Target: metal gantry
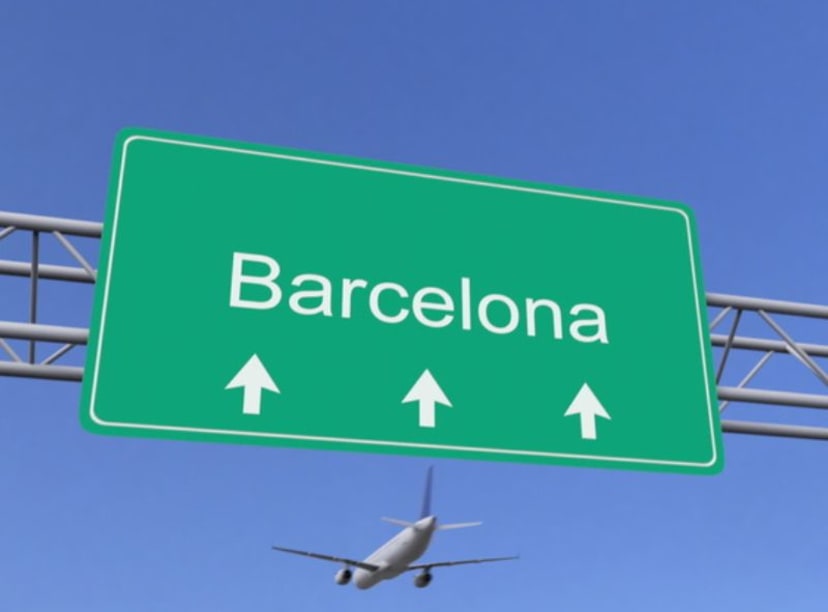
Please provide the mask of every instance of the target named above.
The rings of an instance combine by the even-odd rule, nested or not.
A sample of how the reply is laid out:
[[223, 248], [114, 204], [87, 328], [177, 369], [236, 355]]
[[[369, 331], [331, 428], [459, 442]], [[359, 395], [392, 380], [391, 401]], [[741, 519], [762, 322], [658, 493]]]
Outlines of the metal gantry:
[[[38, 320], [39, 285], [45, 281], [94, 284], [98, 272], [72, 243], [68, 237], [101, 238], [102, 223], [6, 212], [0, 211], [0, 243], [14, 232], [27, 232], [30, 236], [29, 261], [0, 259], [0, 276], [28, 278], [29, 308], [28, 321], [0, 321], [0, 358], [0, 376], [10, 376], [69, 381], [82, 381], [83, 367], [56, 363], [65, 355], [77, 347], [86, 347], [89, 329], [45, 324]], [[787, 355], [798, 362], [814, 376], [822, 389], [828, 387], [828, 375], [816, 360], [828, 357], [828, 345], [805, 343], [795, 339], [778, 320], [778, 316], [795, 317], [797, 321], [828, 322], [828, 306], [713, 293], [707, 293], [707, 302], [711, 316], [711, 342], [717, 353], [716, 379], [720, 410], [723, 414], [731, 403], [762, 404], [792, 408], [828, 409], [828, 393], [805, 393], [787, 389], [756, 388], [748, 385], [775, 355]], [[722, 419], [722, 427], [725, 432], [828, 440], [828, 426], [815, 426], [747, 420]], [[723, 385], [723, 378], [736, 353], [755, 355], [761, 353], [758, 359], [735, 386]], [[42, 262], [42, 238], [52, 236], [78, 265], [68, 266]], [[746, 315], [763, 321], [768, 338], [738, 335]], [[38, 342], [61, 345], [42, 360], [37, 357]], [[720, 326], [729, 321], [728, 333], [714, 333]], [[23, 351], [18, 343], [17, 351], [10, 341], [27, 343]]]
[[[828, 345], [798, 342], [773, 315], [783, 315], [799, 319], [828, 321], [828, 306], [711, 293], [707, 293], [707, 304], [712, 309], [720, 309], [710, 323], [712, 345], [722, 349], [719, 354], [716, 375], [717, 390], [721, 414], [734, 402], [803, 408], [828, 409], [828, 393], [802, 393], [789, 390], [761, 389], [748, 386], [774, 355], [787, 354], [796, 360], [813, 375], [821, 388], [828, 387], [828, 375], [814, 358], [828, 358]], [[828, 440], [828, 427], [820, 427], [766, 422], [722, 419], [722, 428], [727, 432]], [[730, 357], [736, 351], [762, 354], [736, 386], [722, 386], [722, 378]], [[745, 314], [758, 318], [771, 338], [743, 336], [737, 334]], [[730, 326], [727, 334], [711, 333], [729, 318]]]
[[[101, 239], [102, 223], [6, 212], [0, 211], [0, 244], [15, 232], [29, 233], [31, 247], [28, 261], [0, 259], [0, 276], [15, 277], [25, 277], [29, 279], [29, 298], [28, 321], [20, 322], [0, 321], [0, 354], [5, 354], [6, 360], [0, 360], [0, 376], [15, 376], [68, 381], [81, 381], [84, 368], [55, 363], [76, 347], [87, 345], [89, 329], [41, 324], [38, 318], [39, 292], [42, 281], [95, 284], [97, 271], [72, 243], [68, 237], [83, 237]], [[42, 262], [43, 239], [51, 236], [76, 262], [77, 266], [54, 265]], [[38, 359], [37, 352], [38, 343], [60, 343], [58, 348], [42, 359]], [[16, 350], [8, 340], [23, 340], [28, 344], [23, 351]], [[1, 291], [6, 294], [5, 286]]]

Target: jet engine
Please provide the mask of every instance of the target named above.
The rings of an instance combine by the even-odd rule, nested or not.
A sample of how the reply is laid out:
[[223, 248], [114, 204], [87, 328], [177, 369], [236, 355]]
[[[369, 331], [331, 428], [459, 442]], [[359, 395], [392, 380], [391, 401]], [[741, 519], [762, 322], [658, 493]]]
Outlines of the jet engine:
[[432, 579], [432, 575], [429, 571], [425, 571], [415, 576], [414, 583], [417, 588], [423, 588], [427, 586], [431, 583]]
[[335, 580], [336, 584], [340, 585], [344, 585], [348, 584], [352, 577], [352, 571], [348, 568], [343, 568], [337, 572], [335, 576]]

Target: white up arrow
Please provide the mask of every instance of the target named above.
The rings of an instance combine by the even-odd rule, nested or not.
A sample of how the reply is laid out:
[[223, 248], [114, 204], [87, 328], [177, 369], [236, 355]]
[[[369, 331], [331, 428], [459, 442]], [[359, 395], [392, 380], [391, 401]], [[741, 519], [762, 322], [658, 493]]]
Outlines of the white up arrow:
[[580, 415], [581, 433], [582, 439], [589, 439], [593, 440], [597, 439], [596, 424], [596, 417], [600, 417], [611, 420], [610, 416], [606, 411], [587, 383], [584, 383], [569, 407], [564, 416]]
[[452, 405], [428, 369], [426, 369], [421, 375], [409, 391], [401, 403], [406, 403], [415, 401], [419, 401], [419, 426], [432, 428], [435, 427], [435, 403], [439, 403], [451, 407]]
[[243, 414], [260, 415], [262, 388], [276, 393], [280, 393], [278, 388], [258, 357], [254, 354], [227, 385], [225, 389], [243, 387]]

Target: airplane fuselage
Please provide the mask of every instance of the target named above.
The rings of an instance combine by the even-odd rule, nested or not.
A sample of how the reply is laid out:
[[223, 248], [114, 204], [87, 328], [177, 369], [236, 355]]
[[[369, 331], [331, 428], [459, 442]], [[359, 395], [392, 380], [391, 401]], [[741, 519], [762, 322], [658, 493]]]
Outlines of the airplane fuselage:
[[429, 516], [419, 520], [412, 526], [405, 528], [367, 557], [364, 562], [379, 567], [376, 571], [359, 568], [354, 572], [354, 584], [361, 589], [367, 589], [384, 580], [394, 578], [406, 570], [408, 566], [421, 557], [427, 549], [430, 543], [436, 527], [436, 517]]

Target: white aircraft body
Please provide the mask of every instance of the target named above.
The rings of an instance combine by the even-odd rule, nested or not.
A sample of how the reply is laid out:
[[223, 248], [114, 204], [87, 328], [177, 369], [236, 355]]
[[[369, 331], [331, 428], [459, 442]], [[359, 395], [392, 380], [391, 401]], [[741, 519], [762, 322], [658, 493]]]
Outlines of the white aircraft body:
[[402, 526], [402, 530], [363, 560], [354, 559], [288, 548], [273, 546], [274, 550], [340, 563], [345, 566], [335, 574], [335, 582], [340, 585], [348, 584], [352, 578], [357, 588], [367, 589], [384, 580], [392, 579], [407, 571], [420, 571], [414, 580], [415, 587], [424, 588], [432, 581], [432, 568], [472, 564], [518, 559], [517, 556], [483, 558], [441, 562], [415, 563], [426, 551], [436, 531], [481, 525], [479, 522], [438, 525], [436, 516], [431, 513], [432, 468], [428, 469], [421, 516], [415, 523], [383, 516], [382, 520]]

